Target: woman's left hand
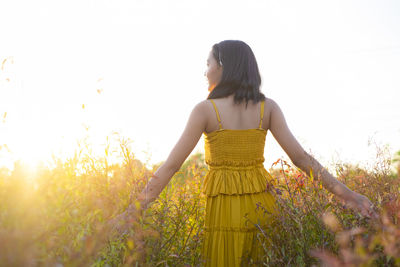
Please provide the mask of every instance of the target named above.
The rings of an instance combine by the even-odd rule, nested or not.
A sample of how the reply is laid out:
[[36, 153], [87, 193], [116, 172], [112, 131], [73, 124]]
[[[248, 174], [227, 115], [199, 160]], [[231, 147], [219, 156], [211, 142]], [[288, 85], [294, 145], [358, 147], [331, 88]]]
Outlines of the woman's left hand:
[[345, 199], [345, 203], [351, 208], [361, 213], [361, 215], [370, 218], [374, 219], [378, 219], [379, 217], [377, 213], [376, 213], [374, 209], [374, 205], [372, 203], [368, 198], [363, 195], [353, 192], [350, 197]]

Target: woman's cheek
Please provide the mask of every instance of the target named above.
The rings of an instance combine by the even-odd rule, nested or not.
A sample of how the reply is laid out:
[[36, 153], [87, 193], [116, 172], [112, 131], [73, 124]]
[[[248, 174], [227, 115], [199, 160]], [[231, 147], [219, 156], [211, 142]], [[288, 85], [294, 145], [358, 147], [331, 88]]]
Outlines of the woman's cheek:
[[208, 72], [207, 70], [206, 74], [207, 80], [208, 78], [209, 83], [212, 83], [212, 76], [209, 70]]
[[215, 83], [215, 68], [209, 68], [207, 72], [207, 76], [210, 82]]

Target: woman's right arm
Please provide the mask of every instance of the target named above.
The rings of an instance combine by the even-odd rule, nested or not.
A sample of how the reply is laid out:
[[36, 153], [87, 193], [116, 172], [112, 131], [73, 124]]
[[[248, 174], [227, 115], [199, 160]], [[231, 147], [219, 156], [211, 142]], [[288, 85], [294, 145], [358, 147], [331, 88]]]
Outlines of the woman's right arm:
[[[150, 179], [143, 190], [138, 194], [137, 199], [139, 202], [139, 211], [143, 211], [147, 209], [149, 204], [155, 200], [163, 190], [173, 176], [180, 168], [182, 164], [195, 147], [206, 127], [207, 121], [205, 114], [207, 114], [208, 107], [206, 101], [202, 101], [193, 108], [185, 128], [178, 141], [170, 153], [166, 161], [161, 165]], [[126, 211], [115, 217], [108, 224], [119, 232], [123, 232], [129, 224], [125, 223], [131, 218], [135, 217], [138, 211], [135, 203], [131, 203], [126, 210]]]
[[314, 158], [305, 151], [298, 142], [289, 129], [283, 114], [280, 108], [276, 102], [270, 99], [270, 124], [269, 128], [274, 137], [295, 165], [306, 173], [308, 176], [313, 175], [314, 178], [321, 180], [324, 187], [329, 191], [333, 193], [343, 200], [352, 208], [360, 211], [363, 216], [367, 216], [376, 217], [377, 216], [373, 209], [372, 203], [364, 196], [354, 192], [338, 180], [332, 175]]
[[183, 163], [192, 151], [201, 137], [206, 127], [207, 121], [206, 113], [207, 115], [208, 105], [206, 101], [202, 101], [194, 107], [190, 115], [185, 128], [179, 139], [166, 160], [157, 170], [152, 178], [148, 182], [146, 186], [138, 196], [138, 200], [139, 200], [143, 209], [146, 209], [149, 203], [154, 201], [163, 190], [173, 176], [180, 168]]

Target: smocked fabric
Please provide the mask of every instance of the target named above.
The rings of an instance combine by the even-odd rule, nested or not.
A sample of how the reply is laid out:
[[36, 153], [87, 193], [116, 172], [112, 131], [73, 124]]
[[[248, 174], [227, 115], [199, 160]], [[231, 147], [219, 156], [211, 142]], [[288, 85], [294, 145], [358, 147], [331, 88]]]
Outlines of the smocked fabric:
[[261, 103], [259, 128], [241, 130], [225, 129], [221, 128], [221, 120], [215, 103], [211, 99], [221, 129], [210, 133], [204, 133], [205, 139], [205, 160], [209, 167], [208, 171], [203, 181], [203, 192], [206, 196], [205, 236], [202, 249], [202, 256], [203, 266], [209, 267], [242, 266], [242, 258], [248, 256], [256, 260], [262, 256], [263, 250], [260, 244], [255, 244], [256, 234], [260, 227], [267, 227], [272, 215], [276, 212], [275, 199], [269, 190], [274, 179], [266, 170], [263, 165], [265, 140], [267, 131], [261, 128], [264, 108], [264, 102]]

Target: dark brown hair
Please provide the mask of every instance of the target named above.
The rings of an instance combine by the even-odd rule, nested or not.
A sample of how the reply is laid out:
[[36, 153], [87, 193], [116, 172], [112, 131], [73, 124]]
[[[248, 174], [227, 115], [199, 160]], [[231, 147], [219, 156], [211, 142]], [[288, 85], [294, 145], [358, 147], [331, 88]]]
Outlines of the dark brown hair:
[[260, 92], [261, 78], [255, 57], [250, 47], [242, 41], [236, 40], [226, 40], [213, 45], [212, 52], [216, 60], [223, 68], [221, 80], [209, 94], [207, 98], [208, 99], [222, 98], [234, 94], [234, 103], [240, 103], [245, 101], [247, 106], [248, 101], [251, 100], [256, 103], [265, 99], [264, 94]]

